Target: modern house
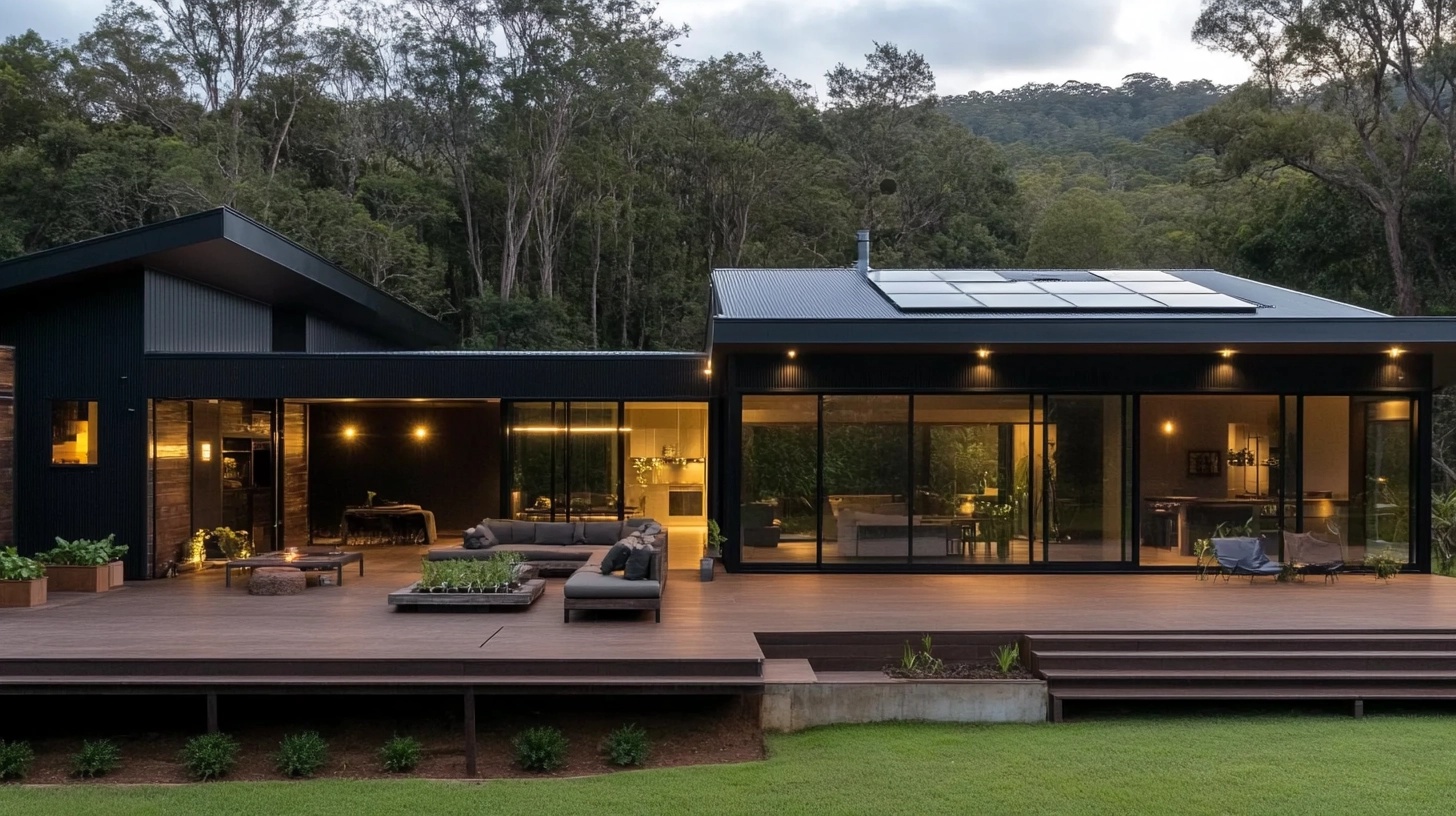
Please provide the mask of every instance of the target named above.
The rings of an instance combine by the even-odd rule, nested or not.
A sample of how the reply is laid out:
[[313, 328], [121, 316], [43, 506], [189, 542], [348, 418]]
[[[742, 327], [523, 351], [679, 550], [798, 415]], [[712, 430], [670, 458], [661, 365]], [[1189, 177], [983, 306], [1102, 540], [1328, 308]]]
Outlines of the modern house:
[[864, 235], [856, 267], [716, 271], [707, 349], [700, 353], [453, 351], [450, 329], [240, 214], [222, 208], [0, 263], [0, 443], [0, 541], [33, 553], [57, 537], [116, 535], [128, 545], [128, 579], [160, 576], [198, 556], [187, 545], [195, 529], [225, 526], [249, 532], [261, 550], [340, 536], [344, 510], [378, 496], [429, 508], [446, 536], [485, 517], [585, 521], [647, 515], [668, 524], [678, 566], [693, 562], [708, 518], [719, 520], [728, 539], [723, 558], [730, 571], [906, 572], [1192, 570], [1197, 542], [1219, 529], [1258, 532], [1277, 551], [1282, 530], [1312, 532], [1345, 546], [1351, 560], [1382, 552], [1430, 570], [1431, 394], [1456, 378], [1456, 319], [1396, 317], [1208, 270], [873, 270]]

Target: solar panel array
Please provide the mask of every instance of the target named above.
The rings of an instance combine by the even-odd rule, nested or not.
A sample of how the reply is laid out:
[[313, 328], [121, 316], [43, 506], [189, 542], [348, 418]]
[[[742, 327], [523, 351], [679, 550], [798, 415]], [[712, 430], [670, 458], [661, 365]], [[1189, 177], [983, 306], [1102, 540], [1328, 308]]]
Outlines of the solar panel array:
[[1143, 270], [1099, 270], [1055, 272], [971, 270], [887, 270], [870, 272], [870, 280], [897, 308], [907, 311], [1025, 311], [1029, 312], [1098, 311], [1252, 313], [1258, 305], [1223, 293], [1163, 271]]

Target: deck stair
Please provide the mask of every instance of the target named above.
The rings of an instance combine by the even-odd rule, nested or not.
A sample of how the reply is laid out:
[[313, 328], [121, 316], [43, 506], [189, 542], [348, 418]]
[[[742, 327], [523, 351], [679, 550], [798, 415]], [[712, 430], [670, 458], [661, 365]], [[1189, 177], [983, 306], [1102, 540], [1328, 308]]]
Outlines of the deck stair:
[[1025, 637], [1026, 667], [1048, 681], [1050, 718], [1060, 720], [1063, 700], [1346, 700], [1359, 717], [1365, 700], [1456, 700], [1456, 631], [1421, 630], [1348, 633], [1314, 632], [1266, 632], [1243, 634], [1200, 632], [1072, 633], [1030, 634]]

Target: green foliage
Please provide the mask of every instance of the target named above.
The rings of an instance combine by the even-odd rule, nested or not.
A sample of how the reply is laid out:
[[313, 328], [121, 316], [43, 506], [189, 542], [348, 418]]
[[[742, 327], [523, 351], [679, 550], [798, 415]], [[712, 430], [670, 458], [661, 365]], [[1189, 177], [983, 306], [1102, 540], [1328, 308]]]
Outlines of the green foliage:
[[8, 741], [0, 740], [0, 781], [8, 781], [22, 779], [26, 776], [34, 759], [34, 753], [29, 743], [25, 741]]
[[46, 564], [76, 566], [101, 566], [121, 558], [127, 550], [126, 545], [115, 545], [114, 534], [100, 540], [79, 539], [68, 541], [59, 537], [55, 537], [55, 545], [51, 550], [39, 553], [36, 558]]
[[312, 776], [326, 763], [328, 748], [326, 741], [315, 731], [307, 731], [285, 736], [274, 758], [275, 768], [284, 775], [295, 778]]
[[1362, 566], [1374, 573], [1376, 579], [1387, 581], [1394, 576], [1398, 575], [1405, 563], [1403, 559], [1383, 554], [1366, 555]]
[[236, 764], [240, 750], [240, 745], [234, 738], [222, 733], [213, 733], [190, 738], [180, 753], [180, 762], [190, 777], [197, 781], [207, 781], [220, 779], [228, 774]]
[[83, 740], [82, 748], [71, 758], [72, 775], [82, 778], [93, 778], [103, 776], [115, 769], [120, 764], [120, 748], [109, 739]]
[[932, 637], [928, 633], [923, 635], [918, 649], [907, 641], [904, 645], [900, 666], [901, 671], [908, 675], [935, 675], [943, 671], [944, 667], [943, 661], [933, 655], [933, 648]]
[[1298, 577], [1298, 567], [1292, 562], [1285, 562], [1280, 563], [1280, 571], [1276, 578], [1276, 582], [1287, 583], [1292, 583], [1296, 581]]
[[1134, 264], [1132, 241], [1134, 221], [1120, 201], [1083, 188], [1073, 188], [1057, 198], [1044, 213], [1031, 238], [1026, 258], [1027, 266], [1051, 268], [1117, 268]]
[[628, 724], [611, 731], [603, 742], [601, 751], [603, 755], [609, 763], [619, 766], [641, 766], [647, 761], [650, 751], [649, 739], [645, 730], [634, 724]]
[[1019, 643], [1011, 643], [999, 647], [993, 651], [993, 657], [997, 670], [1003, 675], [1009, 675], [1018, 667], [1020, 660]]
[[210, 544], [218, 549], [226, 559], [231, 560], [250, 557], [253, 553], [253, 545], [247, 532], [234, 530], [228, 527], [219, 526], [210, 530], [200, 529], [195, 532], [189, 542], [188, 554], [190, 562], [199, 563], [206, 558], [206, 547]]
[[17, 550], [14, 546], [0, 549], [0, 580], [13, 581], [23, 581], [36, 580], [45, 576], [45, 565], [39, 561], [19, 555]]
[[726, 541], [726, 537], [722, 535], [720, 526], [715, 519], [709, 519], [707, 523], [706, 550], [707, 554], [714, 554], [721, 553], [722, 546]]
[[1438, 572], [1450, 575], [1456, 568], [1456, 489], [1442, 491], [1437, 489], [1432, 494], [1432, 556], [1434, 569]]
[[380, 757], [381, 765], [385, 771], [392, 773], [406, 773], [415, 769], [418, 765], [422, 756], [422, 747], [419, 741], [411, 737], [405, 736], [394, 736], [384, 744], [380, 751]]
[[419, 590], [480, 592], [496, 589], [516, 580], [519, 565], [525, 559], [521, 553], [501, 552], [482, 559], [463, 559], [439, 561], [421, 560], [421, 578], [418, 585]]
[[568, 741], [559, 729], [552, 727], [534, 727], [526, 730], [517, 735], [512, 742], [515, 761], [523, 769], [535, 772], [551, 772], [565, 766]]

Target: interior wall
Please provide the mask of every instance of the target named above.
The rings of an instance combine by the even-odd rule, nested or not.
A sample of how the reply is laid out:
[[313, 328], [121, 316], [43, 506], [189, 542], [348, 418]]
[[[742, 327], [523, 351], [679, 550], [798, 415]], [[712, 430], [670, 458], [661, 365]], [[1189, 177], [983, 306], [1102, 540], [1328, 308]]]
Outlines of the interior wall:
[[1351, 495], [1349, 450], [1350, 430], [1350, 399], [1346, 397], [1304, 397], [1303, 487], [1306, 492], [1329, 491], [1336, 499], [1347, 499]]
[[311, 527], [309, 513], [309, 473], [307, 428], [308, 424], [308, 406], [301, 403], [286, 403], [283, 409], [282, 429], [283, 467], [282, 504], [284, 546], [307, 546], [311, 540]]
[[[310, 523], [315, 531], [335, 533], [345, 506], [362, 505], [371, 490], [377, 499], [417, 504], [433, 512], [441, 535], [454, 535], [483, 518], [500, 515], [500, 403], [478, 402], [373, 405], [350, 403], [318, 403], [309, 406], [307, 479]], [[412, 431], [422, 425], [428, 433], [424, 440], [416, 439]], [[357, 432], [351, 441], [342, 431], [349, 426]]]
[[[1242, 423], [1258, 431], [1267, 430], [1277, 443], [1279, 401], [1277, 397], [1258, 395], [1220, 395], [1216, 396], [1144, 396], [1141, 405], [1141, 496], [1191, 496], [1205, 498], [1227, 498], [1230, 493], [1229, 465], [1223, 464], [1223, 475], [1217, 477], [1189, 476], [1187, 470], [1188, 451], [1215, 451], [1223, 459], [1230, 445], [1229, 427], [1230, 423]], [[1169, 420], [1173, 423], [1172, 434], [1163, 433], [1163, 424]]]

